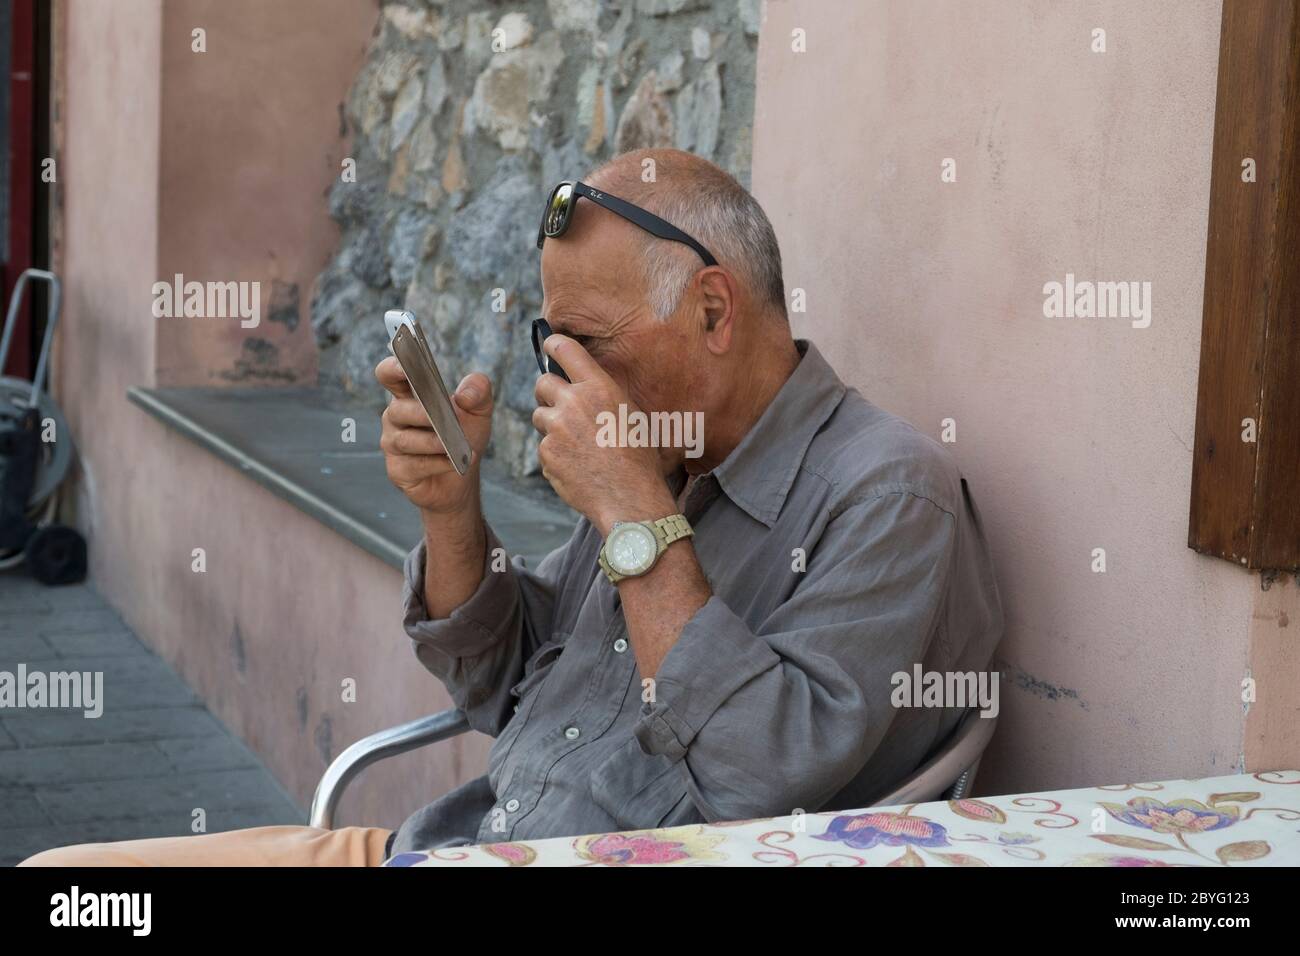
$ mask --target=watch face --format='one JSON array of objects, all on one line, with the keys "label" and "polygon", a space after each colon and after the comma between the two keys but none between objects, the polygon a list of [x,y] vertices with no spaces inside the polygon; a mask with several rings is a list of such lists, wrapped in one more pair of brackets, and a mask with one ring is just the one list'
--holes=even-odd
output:
[{"label": "watch face", "polygon": [[611,533],[606,546],[606,559],[615,572],[622,575],[634,575],[642,573],[650,567],[656,555],[657,543],[655,536],[649,529],[639,524],[624,524],[614,529]]}]

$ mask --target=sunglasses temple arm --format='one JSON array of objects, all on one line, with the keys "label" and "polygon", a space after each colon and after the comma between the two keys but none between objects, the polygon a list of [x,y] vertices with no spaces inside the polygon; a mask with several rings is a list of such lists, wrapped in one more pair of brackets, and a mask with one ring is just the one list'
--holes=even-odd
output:
[{"label": "sunglasses temple arm", "polygon": [[606,193],[598,193],[582,183],[575,185],[575,193],[584,196],[660,238],[686,244],[696,251],[708,266],[718,265],[715,259],[701,244],[685,233],[659,217],[639,207]]}]

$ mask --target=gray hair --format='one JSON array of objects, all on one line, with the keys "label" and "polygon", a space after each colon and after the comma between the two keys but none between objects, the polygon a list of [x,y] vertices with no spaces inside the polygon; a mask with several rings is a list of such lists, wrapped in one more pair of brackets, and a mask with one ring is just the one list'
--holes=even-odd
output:
[{"label": "gray hair", "polygon": [[[761,206],[747,190],[728,173],[697,157],[690,157],[695,167],[671,188],[664,188],[663,181],[677,177],[664,175],[668,163],[660,163],[660,184],[623,180],[609,185],[612,192],[647,209],[688,234],[712,253],[720,265],[732,272],[748,289],[757,302],[787,319],[780,250],[772,225]],[[698,254],[686,244],[661,239],[642,232],[646,282],[650,306],[660,320],[665,320],[677,309],[689,280],[705,265]]]}]

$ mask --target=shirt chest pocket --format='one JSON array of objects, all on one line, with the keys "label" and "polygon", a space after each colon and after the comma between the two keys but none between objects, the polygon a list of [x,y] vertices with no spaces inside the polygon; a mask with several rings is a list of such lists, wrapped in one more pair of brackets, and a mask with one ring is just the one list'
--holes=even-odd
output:
[{"label": "shirt chest pocket", "polygon": [[590,794],[593,802],[613,818],[621,830],[650,829],[660,826],[683,802],[690,802],[681,768],[666,756],[645,754],[635,736],[626,741],[590,776]]},{"label": "shirt chest pocket", "polygon": [[540,685],[557,661],[564,648],[568,635],[562,635],[541,645],[525,665],[524,677],[510,689],[510,693],[515,699],[515,710],[518,710],[531,691]]},{"label": "shirt chest pocket", "polygon": [[513,704],[513,715],[494,743],[489,753],[488,768],[488,779],[495,793],[499,794],[503,791],[497,787],[509,787],[509,778],[501,779],[516,741],[527,722],[539,688],[552,669],[564,648],[567,633],[541,645],[526,664],[524,677],[509,690]]}]

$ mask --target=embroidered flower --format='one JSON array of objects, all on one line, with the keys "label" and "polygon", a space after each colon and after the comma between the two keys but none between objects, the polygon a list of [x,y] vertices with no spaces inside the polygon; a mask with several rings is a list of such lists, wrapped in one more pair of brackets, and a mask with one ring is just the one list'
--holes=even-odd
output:
[{"label": "embroidered flower", "polygon": [[878,845],[936,847],[949,845],[945,827],[920,817],[884,812],[873,812],[864,814],[835,816],[824,833],[813,837],[822,840],[841,842],[855,849],[869,849]]},{"label": "embroidered flower", "polygon": [[725,836],[706,834],[702,826],[697,825],[656,830],[593,835],[580,838],[573,844],[577,855],[593,862],[611,865],[660,865],[692,860],[718,860],[726,858],[712,849],[724,840]]},{"label": "embroidered flower", "polygon": [[537,858],[537,852],[533,848],[521,843],[498,843],[485,845],[483,849],[488,854],[503,860],[513,866],[523,866],[531,864]]},{"label": "embroidered flower", "polygon": [[1193,799],[1179,799],[1167,803],[1148,797],[1138,797],[1128,801],[1127,806],[1104,802],[1100,804],[1115,819],[1133,826],[1167,834],[1195,834],[1227,827],[1238,821],[1239,810],[1236,806],[1210,807]]}]

